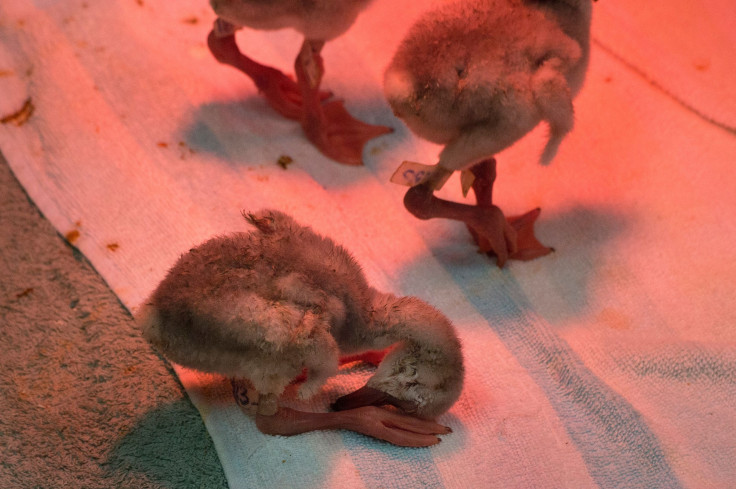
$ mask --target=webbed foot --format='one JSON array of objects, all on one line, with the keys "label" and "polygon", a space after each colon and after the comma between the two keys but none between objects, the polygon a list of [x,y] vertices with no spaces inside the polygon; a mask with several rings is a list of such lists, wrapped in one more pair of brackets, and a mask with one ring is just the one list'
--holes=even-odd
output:
[{"label": "webbed foot", "polygon": [[[479,248],[479,252],[485,253],[491,256],[496,256],[499,268],[503,266],[507,260],[529,261],[550,254],[555,249],[543,245],[534,234],[534,223],[540,214],[541,210],[537,208],[522,215],[505,218],[508,225],[503,226],[497,222],[486,228],[485,233],[489,232],[495,241],[491,241],[488,234],[482,234],[468,224],[469,230]],[[494,214],[491,220],[498,221],[498,217]],[[506,240],[506,247],[503,246],[502,239]]]},{"label": "webbed foot", "polygon": [[310,113],[306,113],[302,122],[302,126],[307,137],[324,155],[340,163],[357,166],[362,165],[363,161],[362,157],[365,144],[373,138],[392,132],[391,128],[383,126],[373,125],[360,121],[349,114],[342,101],[335,100],[322,105]]},{"label": "webbed foot", "polygon": [[554,248],[545,246],[538,240],[534,233],[534,224],[541,212],[541,208],[536,208],[522,215],[508,218],[509,223],[516,230],[517,236],[517,242],[516,251],[508,257],[515,260],[528,261],[540,257],[545,256],[553,252]]},{"label": "webbed foot", "polygon": [[399,446],[412,447],[425,447],[435,445],[441,441],[438,435],[451,433],[451,429],[431,421],[419,419],[405,414],[373,406],[368,406],[345,411],[325,413],[304,412],[282,407],[275,414],[268,416],[259,413],[256,418],[256,424],[260,431],[266,434],[288,436],[294,435],[316,430],[344,429],[364,434]]}]

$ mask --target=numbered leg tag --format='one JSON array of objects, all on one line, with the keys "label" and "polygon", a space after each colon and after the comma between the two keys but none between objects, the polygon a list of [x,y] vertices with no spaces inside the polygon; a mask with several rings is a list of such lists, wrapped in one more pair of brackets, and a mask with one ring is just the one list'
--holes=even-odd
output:
[{"label": "numbered leg tag", "polygon": [[259,396],[256,390],[249,387],[246,382],[236,379],[231,379],[232,393],[234,399],[238,406],[244,409],[253,410],[257,405]]},{"label": "numbered leg tag", "polygon": [[[394,173],[390,179],[391,183],[412,187],[423,183],[428,180],[430,176],[434,173],[438,165],[428,165],[416,162],[404,161]],[[439,190],[444,185],[451,175],[449,171],[443,178],[436,183],[433,190]]]}]

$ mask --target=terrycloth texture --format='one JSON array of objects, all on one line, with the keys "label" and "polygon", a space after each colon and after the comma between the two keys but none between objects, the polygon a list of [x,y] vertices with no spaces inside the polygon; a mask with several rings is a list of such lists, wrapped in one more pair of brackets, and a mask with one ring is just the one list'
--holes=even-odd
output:
[{"label": "terrycloth texture", "polygon": [[[375,287],[403,295],[416,295],[440,308],[455,323],[464,344],[468,380],[459,402],[440,421],[454,428],[439,446],[425,450],[401,449],[351,433],[314,433],[290,438],[264,437],[232,401],[227,381],[180,371],[181,378],[211,433],[231,487],[732,487],[736,478],[736,305],[732,290],[736,278],[734,200],[736,139],[680,103],[732,123],[736,114],[731,91],[710,90],[709,82],[735,87],[732,47],[713,40],[730,36],[734,13],[725,0],[709,0],[694,14],[683,0],[642,5],[629,0],[596,11],[593,30],[596,38],[588,81],[576,103],[576,127],[549,168],[534,165],[543,144],[543,128],[500,156],[496,200],[510,216],[542,205],[538,236],[557,250],[552,256],[498,270],[488,258],[475,253],[463,225],[440,221],[419,222],[402,209],[403,188],[386,183],[403,158],[433,164],[439,148],[415,139],[391,116],[380,91],[381,72],[410,21],[432,2],[413,2],[396,15],[393,1],[377,0],[348,34],[325,47],[326,86],[347,99],[347,108],[364,120],[392,125],[397,131],[368,145],[365,168],[345,168],[327,160],[306,143],[297,124],[277,118],[243,75],[213,61],[203,44],[213,18],[205,2],[60,2],[20,0],[0,4],[0,115],[14,113],[29,96],[35,109],[26,123],[0,125],[0,147],[33,200],[59,231],[84,253],[129,308],[141,303],[181,252],[215,234],[247,229],[239,210],[278,206],[351,250]],[[301,40],[295,34],[241,32],[238,41],[252,54],[288,71]],[[361,384],[370,372],[343,369],[319,397],[299,407],[325,411],[328,401]],[[698,77],[678,78],[669,71],[702,73],[690,60],[665,49],[670,41],[705,57],[720,76],[699,86]],[[461,199],[456,176],[442,191],[446,197]],[[662,27],[672,17],[685,26],[673,34]],[[296,162],[283,171],[275,160],[287,154]],[[622,42],[644,48],[636,59]]]},{"label": "terrycloth texture", "polygon": [[86,259],[66,242],[31,203],[0,154],[0,332],[0,484],[2,488],[170,489],[227,488],[227,482],[214,447],[200,418],[177,380],[141,337],[131,317]]}]

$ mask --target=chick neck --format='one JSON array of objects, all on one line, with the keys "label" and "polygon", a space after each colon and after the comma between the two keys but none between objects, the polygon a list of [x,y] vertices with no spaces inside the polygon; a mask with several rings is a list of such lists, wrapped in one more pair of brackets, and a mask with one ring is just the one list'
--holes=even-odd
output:
[{"label": "chick neck", "polygon": [[456,345],[458,341],[450,321],[440,312],[425,302],[415,297],[398,297],[389,293],[384,293],[373,289],[365,336],[370,348],[377,349],[386,348],[398,342],[403,342],[421,345],[427,348],[442,348]]},{"label": "chick neck", "polygon": [[399,297],[374,291],[369,321],[364,336],[365,344],[371,349],[381,349],[394,346],[381,363],[366,386],[388,394],[401,402],[414,406],[414,413],[421,417],[432,418],[446,411],[457,400],[462,387],[464,372],[461,344],[449,319],[436,309],[416,297]]}]

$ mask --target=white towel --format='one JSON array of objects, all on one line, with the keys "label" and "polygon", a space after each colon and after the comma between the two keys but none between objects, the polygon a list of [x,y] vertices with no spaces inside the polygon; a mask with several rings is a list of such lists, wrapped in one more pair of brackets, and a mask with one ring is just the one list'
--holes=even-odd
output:
[{"label": "white towel", "polygon": [[[430,2],[403,2],[398,16],[394,1],[376,0],[346,35],[325,47],[325,86],[347,100],[347,108],[363,120],[391,125],[398,130],[368,144],[365,168],[344,167],[326,159],[307,143],[296,123],[278,118],[243,75],[213,61],[204,42],[214,17],[204,0],[71,2],[18,0],[0,3],[0,117],[16,113],[29,99],[34,112],[0,125],[0,149],[40,210],[94,265],[127,307],[135,310],[182,252],[213,235],[247,229],[239,211],[276,206],[344,245],[357,257],[373,286],[397,294],[418,296],[442,310],[455,323],[464,346],[468,377],[461,399],[441,420],[455,431],[431,449],[402,449],[349,432],[312,433],[288,438],[264,436],[234,403],[226,380],[178,370],[211,435],[231,487],[395,488],[733,487],[736,477],[736,300],[736,219],[736,137],[711,122],[734,125],[734,12],[729,0],[704,0],[697,11],[687,1],[596,2],[593,57],[587,82],[576,103],[576,127],[549,168],[535,165],[543,143],[543,127],[500,156],[496,202],[511,216],[541,205],[538,236],[557,250],[551,256],[501,269],[476,252],[462,224],[415,220],[402,206],[403,188],[387,183],[392,172],[404,158],[434,164],[439,148],[415,138],[391,114],[380,89],[381,73],[407,26]],[[237,37],[252,56],[289,71],[301,39],[294,33],[243,31]],[[330,400],[359,386],[371,372],[344,368],[305,409],[325,410]],[[446,198],[462,199],[455,176],[442,191]],[[286,171],[275,163],[282,154],[295,159]]]}]

